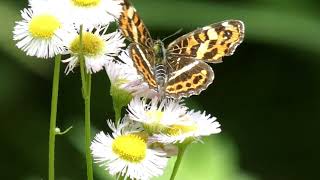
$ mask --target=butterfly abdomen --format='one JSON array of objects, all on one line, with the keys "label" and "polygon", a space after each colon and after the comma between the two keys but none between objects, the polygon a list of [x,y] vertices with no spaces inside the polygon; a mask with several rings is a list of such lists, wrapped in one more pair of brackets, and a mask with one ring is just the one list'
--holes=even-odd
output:
[{"label": "butterfly abdomen", "polygon": [[157,83],[160,87],[164,87],[165,84],[167,80],[167,74],[166,65],[162,64],[157,64],[155,67],[154,72]]}]

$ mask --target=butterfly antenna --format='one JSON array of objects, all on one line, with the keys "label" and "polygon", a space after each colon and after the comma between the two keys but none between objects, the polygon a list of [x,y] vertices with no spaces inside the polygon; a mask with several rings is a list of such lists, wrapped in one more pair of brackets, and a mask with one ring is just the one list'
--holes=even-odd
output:
[{"label": "butterfly antenna", "polygon": [[113,17],[118,24],[119,22],[119,18],[117,18],[117,16],[109,12],[107,12],[107,14]]},{"label": "butterfly antenna", "polygon": [[162,42],[169,38],[174,36],[180,33],[183,29],[182,27],[181,29],[180,29],[174,33],[168,36],[163,39],[162,38]]}]

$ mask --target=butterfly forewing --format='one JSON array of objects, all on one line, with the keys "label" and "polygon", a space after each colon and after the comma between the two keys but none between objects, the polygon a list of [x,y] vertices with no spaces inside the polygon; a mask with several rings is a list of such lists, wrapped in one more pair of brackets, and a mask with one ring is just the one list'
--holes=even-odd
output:
[{"label": "butterfly forewing", "polygon": [[198,94],[202,91],[206,89],[213,81],[214,75],[213,71],[209,65],[202,61],[181,57],[171,57],[168,60],[168,66],[169,74],[166,86],[166,94],[173,98],[189,97],[189,96]]},{"label": "butterfly forewing", "polygon": [[140,45],[136,43],[132,43],[129,47],[129,53],[134,63],[135,67],[139,73],[143,76],[144,80],[148,83],[151,88],[157,88],[157,82],[156,82],[153,69],[154,67],[155,66],[153,61],[149,61],[152,60],[154,60],[154,56],[153,51],[151,51],[147,48],[144,46]]},{"label": "butterfly forewing", "polygon": [[151,47],[152,49],[153,43],[152,39],[148,30],[141,19],[137,13],[135,8],[126,0],[124,0],[122,6],[123,7],[122,12],[119,19],[119,24],[120,28],[125,36],[130,40],[136,43],[141,44],[147,47]]},{"label": "butterfly forewing", "polygon": [[232,55],[236,48],[242,41],[244,37],[244,26],[242,22],[238,20],[229,20],[199,28],[181,37],[169,44],[168,49],[168,56],[174,56],[179,57],[192,58],[209,62],[221,62],[222,57]]}]

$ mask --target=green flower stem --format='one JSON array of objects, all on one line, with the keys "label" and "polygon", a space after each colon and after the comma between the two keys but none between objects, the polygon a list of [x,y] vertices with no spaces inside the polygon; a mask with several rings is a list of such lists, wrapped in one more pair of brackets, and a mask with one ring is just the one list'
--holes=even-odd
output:
[{"label": "green flower stem", "polygon": [[80,66],[82,85],[82,91],[85,107],[85,143],[86,155],[87,175],[87,179],[89,180],[93,180],[93,174],[92,159],[90,147],[91,141],[91,137],[90,116],[90,108],[91,88],[91,74],[86,72],[85,69],[85,61],[83,53],[82,35],[83,27],[81,24],[80,29],[80,52],[79,56]]},{"label": "green flower stem", "polygon": [[90,147],[91,141],[91,136],[90,117],[90,109],[91,85],[91,74],[88,73],[86,84],[87,86],[85,102],[85,139],[86,153],[87,171],[88,180],[93,180],[93,176],[92,159]]},{"label": "green flower stem", "polygon": [[114,104],[115,117],[115,121],[116,125],[118,125],[121,118],[121,113],[122,107],[118,106],[115,106]]},{"label": "green flower stem", "polygon": [[49,153],[48,176],[48,180],[54,180],[54,165],[55,145],[55,138],[56,134],[55,131],[56,125],[57,107],[58,99],[59,81],[60,69],[61,55],[57,55],[55,58],[54,70],[53,79],[52,93],[51,104],[50,126],[49,135]]},{"label": "green flower stem", "polygon": [[81,52],[79,55],[80,71],[81,73],[82,89],[82,93],[84,99],[87,93],[86,92],[85,84],[86,85],[85,67],[84,60],[85,62],[84,56],[82,52],[83,50],[82,37],[83,25],[81,25],[80,28],[80,33],[79,37],[80,41],[79,47],[80,45],[80,51]]},{"label": "green flower stem", "polygon": [[177,173],[183,157],[185,151],[187,146],[186,144],[183,144],[179,145],[179,150],[178,154],[174,167],[173,171],[171,175],[170,180],[174,180]]}]

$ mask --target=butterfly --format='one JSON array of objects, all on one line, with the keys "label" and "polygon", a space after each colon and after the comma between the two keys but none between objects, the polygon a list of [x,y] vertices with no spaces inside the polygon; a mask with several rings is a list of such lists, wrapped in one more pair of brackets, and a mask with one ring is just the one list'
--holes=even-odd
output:
[{"label": "butterfly", "polygon": [[212,69],[207,63],[217,63],[222,62],[222,57],[232,55],[239,44],[243,41],[244,35],[244,25],[242,21],[236,20],[228,20],[206,26],[195,30],[178,38],[172,42],[165,48],[164,43],[160,40],[153,40],[148,30],[132,5],[126,0],[124,0],[122,6],[122,12],[119,18],[118,23],[121,30],[125,37],[131,41],[131,43],[128,48],[131,57],[137,70],[143,77],[145,82],[147,82],[150,88],[157,90],[161,94],[176,99],[193,95],[197,95],[208,87],[213,81],[214,77],[214,73]]}]

